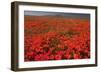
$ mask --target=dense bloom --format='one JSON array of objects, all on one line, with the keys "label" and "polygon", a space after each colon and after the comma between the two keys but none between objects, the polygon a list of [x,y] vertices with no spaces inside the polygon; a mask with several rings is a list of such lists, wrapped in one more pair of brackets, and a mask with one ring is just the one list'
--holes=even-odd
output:
[{"label": "dense bloom", "polygon": [[[25,24],[24,45],[25,50],[24,57],[25,55],[24,60],[27,61],[37,61],[54,60],[60,60],[77,59],[85,59],[90,58],[90,26],[89,19],[79,19],[69,18],[53,17],[34,16],[30,16],[30,17],[25,18]],[[31,17],[30,21],[29,22],[29,18]]]}]

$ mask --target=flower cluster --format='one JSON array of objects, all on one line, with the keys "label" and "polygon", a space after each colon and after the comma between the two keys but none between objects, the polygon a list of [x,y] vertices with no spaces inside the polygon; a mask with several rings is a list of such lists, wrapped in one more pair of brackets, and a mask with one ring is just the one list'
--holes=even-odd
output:
[{"label": "flower cluster", "polygon": [[[28,23],[28,20],[25,25],[24,48],[25,48],[24,52],[25,50],[24,57],[25,55],[24,60],[27,61],[36,61],[53,60],[59,60],[76,59],[83,59],[90,58],[90,31],[89,20],[87,19],[88,20],[80,19],[72,19],[62,18],[62,19],[60,18],[52,17],[52,20],[51,17],[42,17],[44,16],[39,17],[33,16],[35,20]],[[38,21],[40,22],[37,22]]]}]

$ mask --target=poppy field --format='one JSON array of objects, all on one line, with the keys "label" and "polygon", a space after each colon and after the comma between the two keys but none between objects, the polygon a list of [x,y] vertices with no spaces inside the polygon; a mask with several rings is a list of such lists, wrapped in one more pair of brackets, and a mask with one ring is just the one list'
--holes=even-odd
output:
[{"label": "poppy field", "polygon": [[87,18],[80,18],[59,16],[30,16],[26,15],[25,17],[24,15],[24,60],[25,62],[32,61],[39,61],[56,60],[62,60],[79,59],[85,59],[90,58],[90,20]]}]

